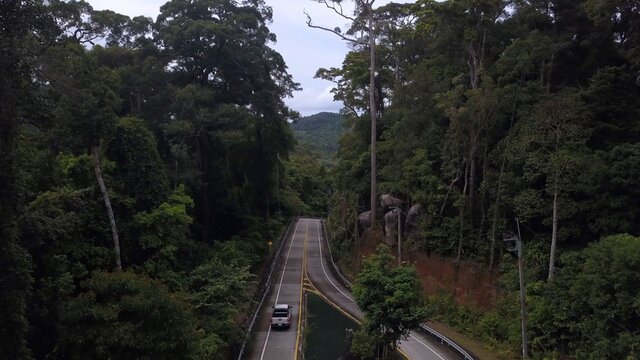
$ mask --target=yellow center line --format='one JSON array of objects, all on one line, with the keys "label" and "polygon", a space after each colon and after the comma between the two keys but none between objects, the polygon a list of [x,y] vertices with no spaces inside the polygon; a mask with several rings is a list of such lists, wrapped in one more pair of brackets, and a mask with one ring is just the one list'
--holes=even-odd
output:
[{"label": "yellow center line", "polygon": [[[312,292],[323,299],[327,303],[348,318],[355,322],[356,324],[361,325],[363,322],[343,309],[336,303],[331,300],[321,292],[320,292],[311,279],[307,274],[306,261],[308,236],[309,234],[309,227],[307,222],[307,226],[305,230],[305,236],[303,249],[301,281],[300,300],[300,308],[298,322],[298,331],[296,341],[296,350],[294,359],[298,360],[298,354],[301,330],[302,308],[302,299],[304,291]],[[405,352],[399,347],[395,348],[403,358],[409,360],[411,359],[406,352]],[[308,285],[308,288],[304,289],[304,285]]]},{"label": "yellow center line", "polygon": [[316,294],[319,296],[326,302],[347,317],[353,321],[360,325],[362,322],[354,316],[349,313],[343,309],[337,304],[331,300],[319,291],[313,282],[309,279],[308,281],[315,290],[316,288]]},{"label": "yellow center line", "polygon": [[404,359],[410,360],[411,358],[399,347],[396,348],[396,349],[400,355],[404,357]]},{"label": "yellow center line", "polygon": [[300,284],[300,296],[298,316],[298,322],[296,340],[294,356],[294,360],[298,359],[299,350],[301,333],[301,328],[303,312],[303,303],[304,281],[306,273],[306,252],[309,233],[309,226],[307,221],[307,225],[305,231],[304,244],[303,249],[302,264]]}]

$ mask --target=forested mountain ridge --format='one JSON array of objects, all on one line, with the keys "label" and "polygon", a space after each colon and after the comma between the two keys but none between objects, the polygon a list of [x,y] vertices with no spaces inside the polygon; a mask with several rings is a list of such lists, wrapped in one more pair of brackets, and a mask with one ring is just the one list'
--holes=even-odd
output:
[{"label": "forested mountain ridge", "polygon": [[337,113],[322,112],[314,115],[303,117],[291,124],[295,137],[299,144],[308,146],[310,150],[317,152],[322,155],[324,161],[331,161],[338,149],[338,139],[344,130],[343,121],[343,117]]},{"label": "forested mountain ridge", "polygon": [[268,252],[268,241],[277,238],[284,218],[322,205],[306,204],[303,192],[314,175],[300,172],[322,171],[306,158],[304,168],[287,165],[294,141],[287,120],[293,115],[283,100],[299,87],[288,74],[283,58],[269,46],[276,37],[268,30],[272,11],[262,1],[208,0],[171,0],[162,6],[157,19],[124,16],[109,10],[97,11],[84,1],[0,1],[0,235],[0,359],[100,359],[123,358],[182,359],[229,359],[243,339],[243,320],[252,305],[250,289]]},{"label": "forested mountain ridge", "polygon": [[[352,257],[357,250],[353,225],[359,212],[370,209],[371,91],[375,107],[377,151],[377,193],[390,193],[404,201],[404,212],[414,205],[421,205],[422,215],[408,246],[428,254],[435,253],[450,257],[454,266],[470,259],[501,275],[496,308],[489,313],[459,306],[451,300],[461,292],[456,284],[430,295],[431,317],[442,320],[495,346],[507,344],[506,358],[513,358],[521,343],[517,269],[502,240],[515,232],[518,217],[525,246],[524,258],[527,301],[529,309],[528,355],[534,358],[605,359],[636,358],[640,350],[640,310],[634,305],[640,290],[621,284],[640,281],[638,263],[633,258],[640,248],[640,194],[638,184],[640,149],[640,9],[635,1],[481,1],[451,0],[440,2],[420,0],[412,4],[390,4],[373,8],[373,30],[367,26],[369,1],[361,1],[349,29],[334,31],[339,34],[361,34],[339,68],[320,69],[316,75],[336,83],[335,98],[344,102],[348,130],[341,138],[336,164],[331,174],[335,186],[329,222],[336,235],[337,248]],[[375,39],[375,78],[369,82],[370,40]]]}]

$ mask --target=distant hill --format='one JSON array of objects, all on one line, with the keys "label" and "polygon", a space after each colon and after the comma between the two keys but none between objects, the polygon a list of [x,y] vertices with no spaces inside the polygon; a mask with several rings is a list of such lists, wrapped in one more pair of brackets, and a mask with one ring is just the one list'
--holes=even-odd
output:
[{"label": "distant hill", "polygon": [[291,124],[296,140],[302,145],[307,147],[311,150],[320,154],[324,161],[331,162],[338,149],[338,139],[343,131],[342,116],[337,113],[322,112],[311,116],[303,117],[295,123]]}]

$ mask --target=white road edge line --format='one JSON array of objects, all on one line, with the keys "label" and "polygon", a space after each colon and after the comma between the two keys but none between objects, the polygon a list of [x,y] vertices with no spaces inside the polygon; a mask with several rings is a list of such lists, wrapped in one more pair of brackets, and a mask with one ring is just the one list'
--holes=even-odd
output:
[{"label": "white road edge line", "polygon": [[337,286],[329,277],[325,269],[324,264],[322,248],[320,229],[321,220],[317,220],[318,225],[317,230],[318,242],[319,246],[320,258],[321,267],[325,276],[330,283],[344,296],[351,301],[355,303],[355,300],[346,294],[339,288]]},{"label": "white road edge line", "polygon": [[[334,287],[343,295],[348,299],[355,302],[355,301],[339,289],[333,282],[329,277],[326,271],[325,271],[323,258],[322,251],[322,245],[320,240],[321,238],[319,230],[319,225],[317,229],[318,237],[318,241],[320,250],[320,254],[321,266],[325,276]],[[409,337],[415,340],[422,345],[427,348],[431,351],[438,357],[442,360],[445,360],[437,351],[428,345],[417,338],[410,334]],[[319,219],[317,223],[322,223]]]},{"label": "white road edge line", "polygon": [[430,350],[437,356],[442,360],[445,360],[442,356],[431,347],[417,338],[410,334],[409,333],[409,337],[415,340],[419,343],[424,346]]},{"label": "white road edge line", "polygon": [[[294,230],[286,257],[285,256],[285,261],[278,289],[275,300],[275,304],[279,303],[278,302],[280,292],[288,260],[291,250],[300,222],[299,219]],[[266,349],[268,342],[271,330],[271,326],[269,326],[267,334],[261,353],[260,360],[263,360]],[[274,261],[278,261],[275,258]]]}]

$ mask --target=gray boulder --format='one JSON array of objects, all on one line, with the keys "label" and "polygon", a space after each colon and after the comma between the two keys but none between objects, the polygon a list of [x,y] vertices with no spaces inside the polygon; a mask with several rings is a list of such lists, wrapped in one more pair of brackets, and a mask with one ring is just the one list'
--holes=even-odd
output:
[{"label": "gray boulder", "polygon": [[370,210],[362,213],[358,215],[357,219],[358,227],[358,237],[362,234],[364,230],[370,228],[371,224],[370,218],[371,216],[371,212]]},{"label": "gray boulder", "polygon": [[402,237],[402,223],[403,215],[401,209],[397,208],[390,211],[386,212],[384,216],[385,226],[385,243],[390,246],[394,246],[397,245],[398,233],[398,214],[400,211],[400,226],[401,224],[400,234]]},{"label": "gray boulder", "polygon": [[417,226],[419,218],[424,214],[424,208],[419,204],[414,204],[410,209],[407,214],[406,219],[405,232],[405,236],[409,237],[411,235],[417,230]]},{"label": "gray boulder", "polygon": [[383,213],[390,209],[388,208],[394,207],[398,207],[402,206],[403,202],[403,201],[397,198],[390,194],[382,194],[380,197],[380,202],[383,209]]}]

